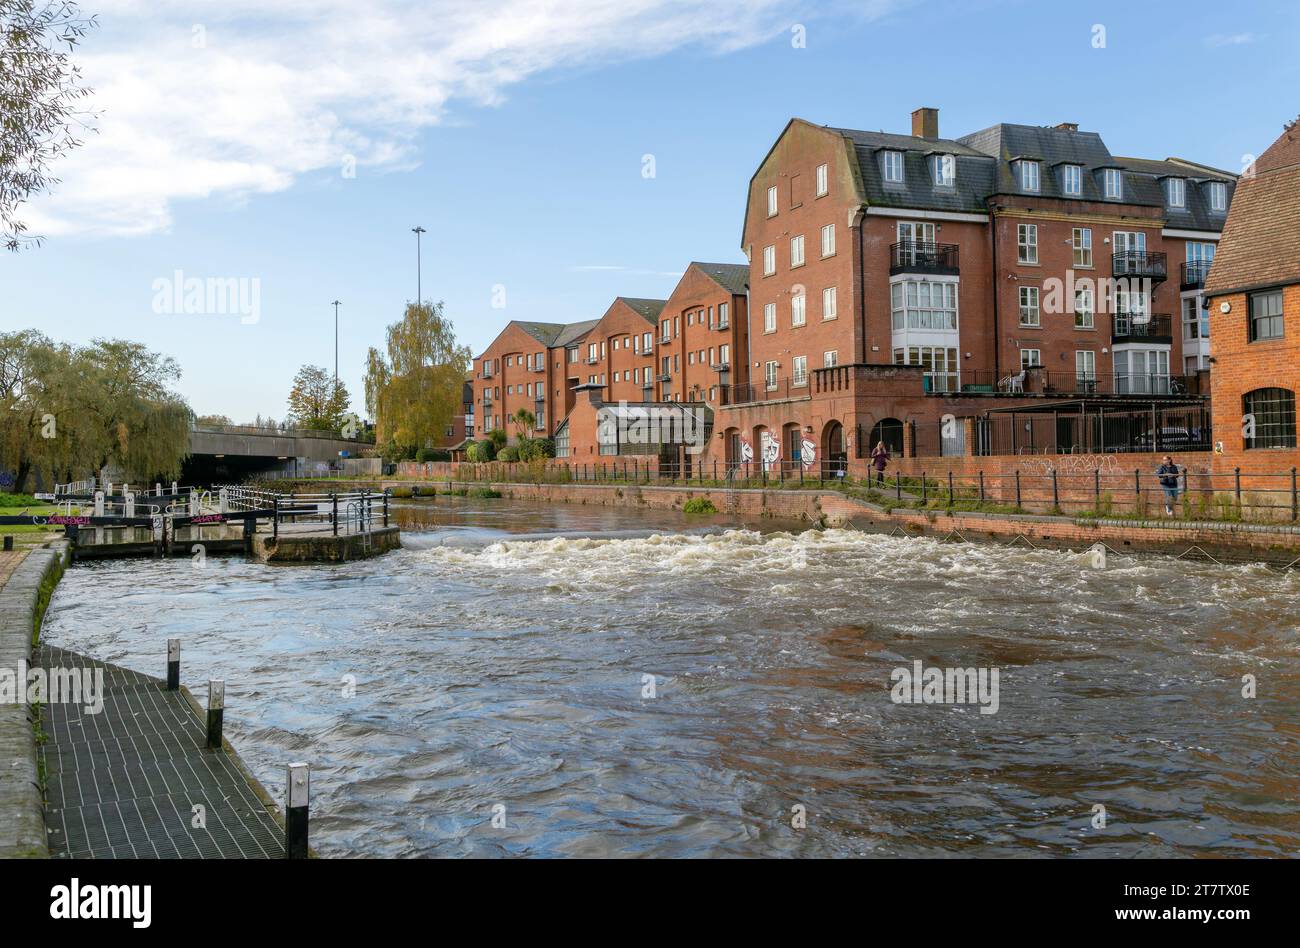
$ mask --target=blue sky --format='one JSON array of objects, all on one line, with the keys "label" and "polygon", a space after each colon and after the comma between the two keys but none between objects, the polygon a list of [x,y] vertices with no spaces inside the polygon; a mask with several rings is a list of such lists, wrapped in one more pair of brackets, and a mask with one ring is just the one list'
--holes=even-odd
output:
[{"label": "blue sky", "polygon": [[[333,298],[341,299],[340,372],[361,411],[364,354],[416,294],[414,225],[423,225],[423,295],[445,301],[460,338],[478,353],[511,318],[564,322],[598,317],[615,295],[666,297],[689,260],[742,261],[739,238],[747,180],[790,116],[833,125],[905,132],[914,107],[939,107],[941,134],[955,137],[1001,121],[1046,125],[1068,120],[1100,133],[1114,154],[1149,157],[1182,156],[1232,170],[1273,141],[1300,109],[1300,6],[1292,2],[1183,3],[929,2],[803,3],[772,0],[381,2],[362,21],[344,0],[280,0],[269,15],[253,0],[215,4],[114,0],[97,7],[102,24],[80,53],[102,112],[89,144],[58,169],[64,181],[55,195],[28,206],[28,223],[49,239],[41,248],[0,258],[0,329],[35,327],[67,342],[107,336],[137,339],[176,358],[185,372],[179,387],[197,413],[282,417],[292,376],[302,363],[333,366]],[[258,280],[258,315],[156,313],[155,280],[186,277]],[[654,155],[655,177],[642,177],[642,155]],[[806,47],[792,43],[795,24],[806,29]],[[1095,25],[1105,27],[1105,48],[1094,47]],[[492,306],[495,287],[504,287],[505,308]]]}]

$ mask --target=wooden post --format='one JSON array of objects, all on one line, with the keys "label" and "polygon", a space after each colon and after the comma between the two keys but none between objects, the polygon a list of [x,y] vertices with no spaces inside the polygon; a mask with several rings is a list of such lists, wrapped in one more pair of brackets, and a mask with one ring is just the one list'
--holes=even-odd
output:
[{"label": "wooden post", "polygon": [[978,472],[979,480],[979,490],[980,502],[981,504],[985,503],[986,498],[984,480],[984,473],[982,469]]},{"label": "wooden post", "polygon": [[310,782],[309,765],[303,761],[288,764],[287,773],[285,807],[285,853],[287,859],[307,859],[309,854],[309,810]]},{"label": "wooden post", "polygon": [[180,638],[168,638],[167,643],[167,690],[172,691],[178,690],[179,686],[180,666]]},{"label": "wooden post", "polygon": [[331,517],[334,537],[338,535],[338,502],[336,492],[331,491],[331,495],[332,510]]},{"label": "wooden post", "polygon": [[207,715],[207,748],[220,750],[222,746],[222,731],[224,707],[224,680],[220,679],[209,680],[209,689]]},{"label": "wooden post", "polygon": [[383,525],[386,529],[389,525],[389,502],[390,490],[385,487],[383,494]]}]

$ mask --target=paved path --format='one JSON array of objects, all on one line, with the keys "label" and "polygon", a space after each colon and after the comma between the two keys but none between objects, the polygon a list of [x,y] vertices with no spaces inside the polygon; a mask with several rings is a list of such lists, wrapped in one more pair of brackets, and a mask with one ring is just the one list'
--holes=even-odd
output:
[{"label": "paved path", "polygon": [[[163,681],[115,665],[94,661],[55,647],[41,646],[33,662],[39,666],[102,670],[106,695],[102,711],[91,715],[83,704],[48,704],[43,707],[42,729],[49,737],[39,748],[47,780],[46,820],[50,855],[55,858],[284,858],[283,832],[263,791],[229,752],[205,749],[205,729],[183,691],[168,692]],[[203,807],[203,825],[197,825],[195,805]]]}]

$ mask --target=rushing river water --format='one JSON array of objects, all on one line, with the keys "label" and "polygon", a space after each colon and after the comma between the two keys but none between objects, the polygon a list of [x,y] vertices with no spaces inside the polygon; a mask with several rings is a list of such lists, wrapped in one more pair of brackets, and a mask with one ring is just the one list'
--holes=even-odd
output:
[{"label": "rushing river water", "polygon": [[[162,676],[167,637],[183,638],[183,677],[201,698],[208,677],[227,679],[227,735],[278,800],[287,761],[312,763],[313,844],[325,855],[730,855],[1295,855],[1300,849],[1300,653],[1300,574],[1161,558],[1114,558],[1106,570],[1088,568],[1084,555],[886,537],[841,530],[792,532],[672,513],[439,498],[400,505],[406,549],[375,560],[338,565],[270,567],[234,558],[114,561],[76,566],[62,581],[44,623],[47,641]],[[892,703],[891,673],[918,660],[928,667],[998,668],[998,707]],[[1257,679],[1257,697],[1241,695],[1246,674]]]}]

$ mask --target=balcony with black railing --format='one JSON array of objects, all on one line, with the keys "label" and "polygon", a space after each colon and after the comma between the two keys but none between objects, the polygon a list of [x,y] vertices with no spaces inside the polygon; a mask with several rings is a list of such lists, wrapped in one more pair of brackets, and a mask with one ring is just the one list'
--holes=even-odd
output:
[{"label": "balcony with black railing", "polygon": [[1134,277],[1145,278],[1157,282],[1167,280],[1167,255],[1162,252],[1155,252],[1131,250],[1125,250],[1112,253],[1112,273],[1114,277]]},{"label": "balcony with black railing", "polygon": [[890,276],[902,273],[913,273],[947,275],[959,275],[959,249],[957,245],[913,240],[904,240],[890,245]]},{"label": "balcony with black railing", "polygon": [[1183,262],[1180,266],[1181,279],[1180,284],[1182,290],[1189,290],[1203,287],[1213,261],[1201,259]]},{"label": "balcony with black railing", "polygon": [[1120,312],[1113,315],[1112,342],[1117,344],[1128,342],[1149,342],[1155,344],[1172,344],[1172,320],[1170,314],[1152,314]]}]

